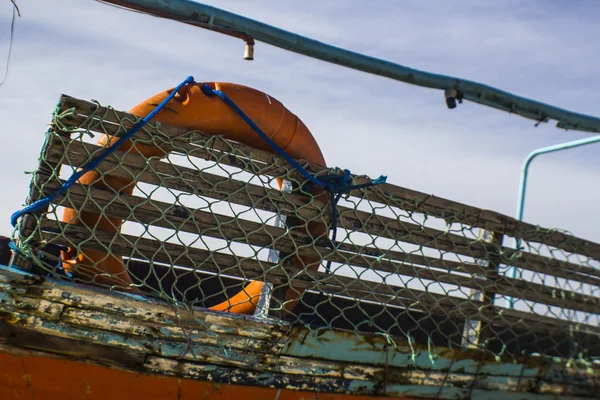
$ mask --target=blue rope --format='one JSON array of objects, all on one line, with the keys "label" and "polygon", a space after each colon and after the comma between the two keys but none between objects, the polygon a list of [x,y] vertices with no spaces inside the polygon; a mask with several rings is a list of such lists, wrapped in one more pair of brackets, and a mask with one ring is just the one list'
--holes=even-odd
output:
[{"label": "blue rope", "polygon": [[[232,108],[258,135],[288,162],[309,180],[308,185],[304,189],[309,190],[311,184],[319,186],[329,192],[332,206],[332,220],[331,224],[332,236],[330,243],[331,248],[334,248],[337,235],[337,222],[338,218],[337,209],[337,205],[343,194],[354,190],[368,187],[386,182],[387,177],[383,175],[373,181],[358,185],[351,185],[350,170],[344,169],[344,175],[328,175],[317,178],[304,169],[296,160],[291,157],[264,133],[226,94],[219,90],[213,89],[207,84],[203,84],[201,87],[202,92],[209,97],[216,95]],[[331,260],[326,263],[326,273],[331,274]],[[318,307],[323,294],[320,290],[316,306]],[[311,326],[316,316],[316,311],[308,323]]]},{"label": "blue rope", "polygon": [[[222,91],[212,89],[205,83],[200,87],[204,94],[210,97],[216,95],[226,103],[268,144],[307,179],[309,184],[317,185],[330,193],[332,206],[332,222],[331,227],[332,231],[331,247],[335,241],[337,233],[337,204],[341,198],[342,194],[358,189],[364,188],[386,182],[387,177],[383,175],[368,183],[357,185],[351,185],[350,170],[344,170],[344,175],[328,175],[318,178],[309,173],[294,159],[290,156],[274,142],[226,95]],[[175,95],[184,85],[195,82],[193,77],[189,76],[170,93],[156,108],[140,121],[128,132],[100,155],[83,166],[81,170],[75,173],[55,192],[12,214],[11,223],[14,228],[20,217],[26,214],[36,212],[46,208],[57,196],[64,193],[78,180],[86,173],[94,169],[120,146],[129,139],[154,117]],[[329,261],[326,268],[327,272],[330,273],[331,261]],[[18,251],[18,247],[14,246],[14,250]]]},{"label": "blue rope", "polygon": [[203,84],[201,87],[202,92],[209,97],[215,95],[222,99],[227,104],[270,146],[303,175],[311,183],[323,188],[330,193],[339,194],[339,197],[335,197],[337,203],[342,194],[353,190],[367,187],[386,182],[387,177],[383,175],[369,183],[358,185],[350,185],[350,172],[346,169],[344,175],[330,175],[319,178],[315,177],[307,171],[294,159],[283,150],[256,125],[226,94],[219,90],[213,89],[207,84]]},{"label": "blue rope", "polygon": [[120,146],[128,140],[153,118],[175,95],[184,85],[195,82],[193,77],[189,76],[181,83],[152,111],[145,117],[135,125],[123,136],[116,142],[107,149],[99,156],[91,160],[75,173],[55,192],[44,198],[40,199],[28,206],[11,214],[11,225],[15,227],[19,218],[23,215],[39,211],[46,208],[57,196],[64,193],[78,180],[86,173],[94,169]]}]

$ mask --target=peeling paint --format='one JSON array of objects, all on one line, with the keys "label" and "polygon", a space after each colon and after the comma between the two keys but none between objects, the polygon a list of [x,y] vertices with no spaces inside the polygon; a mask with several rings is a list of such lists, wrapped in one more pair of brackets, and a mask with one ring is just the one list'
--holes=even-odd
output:
[{"label": "peeling paint", "polygon": [[[427,349],[416,345],[410,346],[397,338],[392,346],[385,337],[377,335],[338,331],[309,332],[305,329],[284,327],[231,316],[180,310],[181,318],[177,318],[176,310],[165,305],[83,287],[75,287],[49,280],[34,287],[14,281],[0,284],[0,329],[11,326],[41,335],[49,339],[60,338],[53,351],[68,356],[74,352],[66,343],[84,343],[92,360],[100,353],[94,346],[139,355],[140,362],[137,368],[147,373],[210,381],[214,384],[229,383],[273,388],[368,395],[440,397],[444,399],[467,398],[493,400],[502,398],[515,399],[540,399],[559,395],[583,398],[599,398],[600,365],[587,366],[588,370],[578,370],[540,358],[531,357],[520,363],[500,363],[476,351],[436,349],[437,359],[432,363]],[[30,348],[37,348],[34,342],[20,342],[16,336],[11,342]],[[118,365],[123,369],[130,369],[130,365]],[[49,349],[38,346],[41,352]]]}]

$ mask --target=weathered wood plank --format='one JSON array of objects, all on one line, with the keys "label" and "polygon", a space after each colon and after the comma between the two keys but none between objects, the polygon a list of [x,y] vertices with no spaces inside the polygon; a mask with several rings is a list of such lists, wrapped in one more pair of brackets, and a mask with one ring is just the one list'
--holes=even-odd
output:
[{"label": "weathered wood plank", "polygon": [[[311,387],[322,387],[326,385],[332,390],[343,393],[375,396],[379,395],[396,396],[421,396],[444,399],[469,398],[485,398],[486,390],[495,390],[505,396],[500,398],[511,398],[511,392],[519,393],[523,399],[523,392],[535,392],[536,378],[522,378],[486,377],[476,380],[471,376],[466,374],[425,371],[418,370],[397,372],[383,369],[367,369],[370,380],[359,380],[348,377],[341,381],[337,381],[341,366],[328,366],[316,364],[304,366],[304,371],[310,371],[312,379],[298,389],[305,390]],[[147,364],[149,368],[168,375],[178,375],[177,371],[181,371],[188,376],[194,376],[199,379],[207,379],[209,374],[212,379],[227,381],[234,374],[236,381],[244,384],[254,380],[267,381],[269,386],[280,388],[291,388],[297,385],[293,374],[262,373],[248,374],[241,370],[221,369],[211,370],[210,366],[155,357],[149,357]],[[547,386],[544,394],[563,394],[566,388]],[[589,396],[591,391],[582,388],[576,388],[571,395]],[[476,397],[468,397],[471,385],[479,389]],[[360,367],[354,367],[355,371],[360,370],[363,377],[365,373]]]},{"label": "weathered wood plank", "polygon": [[11,285],[3,283],[0,283],[0,303],[2,311],[0,311],[0,320],[7,322],[13,320],[11,319],[15,316],[12,314],[21,311],[25,311],[31,315],[43,317],[50,321],[58,321],[64,310],[64,305],[53,302],[43,298],[21,298],[15,299],[13,295],[10,294]]},{"label": "weathered wood plank", "polygon": [[33,350],[37,356],[50,354],[69,360],[93,361],[102,365],[109,365],[114,367],[138,370],[142,368],[147,357],[145,353],[130,351],[103,344],[90,343],[74,339],[45,334],[40,332],[9,324],[0,324],[0,351],[20,354],[24,349],[27,355],[32,355],[26,350]]},{"label": "weathered wood plank", "polygon": [[[496,272],[493,281],[456,275],[419,266],[367,257],[361,254],[363,247],[350,245],[340,246],[351,251],[334,250],[313,244],[314,239],[300,233],[239,218],[210,213],[149,199],[121,194],[116,195],[110,192],[80,185],[75,185],[70,188],[69,197],[58,196],[55,203],[91,212],[102,212],[106,215],[183,232],[225,239],[278,250],[303,256],[318,254],[322,259],[347,265],[376,270],[461,286],[487,292],[494,292],[513,297],[593,313],[600,313],[600,299],[590,295],[584,295],[571,291],[551,287],[518,279],[500,278]],[[495,243],[494,248],[500,247],[500,243]],[[94,202],[87,201],[93,197]]]},{"label": "weathered wood plank", "polygon": [[[95,239],[89,239],[89,231],[79,226],[67,225],[53,221],[43,221],[42,228],[56,231],[64,231],[65,235],[47,237],[67,246],[69,242],[65,237],[73,239],[79,237],[86,242],[84,247],[101,251],[110,243],[114,253],[130,256],[153,257],[155,261],[167,263],[175,261],[178,265],[197,269],[199,259],[203,270],[218,272],[226,265],[230,274],[240,273],[248,279],[260,279],[277,283],[291,283],[294,287],[319,290],[335,294],[344,294],[352,297],[421,310],[436,314],[448,315],[481,320],[491,324],[544,332],[571,329],[571,325],[567,321],[519,311],[492,307],[481,309],[481,304],[473,300],[454,298],[434,293],[351,278],[338,275],[331,275],[318,271],[308,271],[296,269],[284,269],[280,266],[271,264],[265,261],[255,260],[162,242],[162,248],[157,250],[155,241],[112,232],[94,231]],[[600,332],[600,327],[582,324],[576,324],[577,330],[583,332]]]},{"label": "weathered wood plank", "polygon": [[[100,349],[107,348],[122,351],[122,356],[109,356],[113,365],[121,363],[128,368],[139,368],[140,353],[148,356],[143,368],[165,375],[170,373],[184,378],[211,379],[204,374],[213,370],[213,379],[229,383],[244,383],[246,379],[254,379],[251,385],[270,386],[274,383],[297,389],[310,384],[312,390],[334,391],[343,389],[355,394],[360,387],[370,388],[370,394],[395,394],[420,386],[435,388],[453,389],[448,394],[456,395],[456,390],[505,391],[514,393],[561,394],[586,396],[593,399],[598,394],[598,386],[592,383],[600,376],[600,366],[590,365],[584,379],[576,382],[553,362],[545,359],[521,361],[500,365],[489,355],[481,365],[476,352],[459,352],[439,349],[433,363],[424,347],[398,342],[392,346],[384,336],[340,332],[308,333],[305,328],[295,328],[284,333],[278,325],[262,325],[279,334],[272,335],[285,345],[279,348],[283,354],[269,352],[272,348],[263,348],[268,352],[261,355],[259,347],[220,352],[227,342],[212,346],[192,344],[193,354],[180,339],[161,334],[162,329],[153,332],[154,337],[150,337],[140,330],[129,330],[129,334],[114,331],[113,327],[126,330],[122,317],[116,325],[112,323],[119,311],[112,307],[98,308],[98,294],[111,298],[113,293],[95,288],[79,287],[76,318],[70,320],[70,324],[45,320],[43,316],[30,315],[27,308],[16,316],[19,332],[28,331],[40,338],[39,342],[54,344],[53,351],[43,344],[40,349],[66,355],[70,342],[95,361],[102,356]],[[215,331],[227,331],[234,322],[243,330],[249,330],[256,323],[229,315],[215,316]],[[130,296],[122,296],[139,309],[157,308],[153,315],[161,315],[164,305],[148,303]],[[13,281],[10,293],[17,300],[32,288],[28,284]],[[48,280],[39,286],[66,293],[72,286],[59,281]],[[90,314],[81,304],[92,304],[98,310]],[[145,321],[149,312],[139,312],[132,315]],[[35,348],[36,344],[30,340],[24,340],[25,348]],[[145,368],[155,362],[165,368]],[[304,354],[294,354],[293,348],[304,349]],[[189,316],[183,315],[182,320],[192,321]],[[103,330],[90,325],[104,326]],[[414,349],[418,354],[411,358]]]},{"label": "weathered wood plank", "polygon": [[[147,162],[140,157],[131,154],[125,155],[117,152],[114,156],[104,161],[97,170],[124,177],[138,176],[140,180],[148,183],[228,201],[278,213],[295,214],[307,221],[322,221],[328,224],[331,213],[327,205],[314,199],[309,205],[306,196],[294,194],[283,194],[278,191],[244,183],[232,181],[225,177],[213,175],[204,172],[199,177],[195,170],[155,160]],[[340,227],[424,246],[477,258],[487,259],[490,249],[479,241],[429,228],[424,228],[418,225],[396,221],[390,218],[378,216],[374,219],[372,214],[340,207]],[[600,286],[600,270],[590,266],[580,265],[525,252],[520,253],[515,259],[516,250],[505,247],[498,247],[495,251],[501,253],[500,262],[533,271]],[[78,144],[72,143],[73,153],[69,152],[71,164],[76,161],[84,163],[90,151],[90,145],[81,145],[86,148],[82,153],[78,153]],[[180,178],[165,180],[155,172]]]},{"label": "weathered wood plank", "polygon": [[[13,276],[6,282],[19,288],[14,290],[3,288],[4,292],[12,298],[18,299],[19,303],[36,304],[40,299],[60,305],[91,311],[100,311],[130,319],[143,321],[170,326],[180,326],[227,335],[232,334],[254,338],[276,339],[272,325],[266,320],[257,321],[250,317],[233,314],[226,314],[211,312],[205,309],[197,309],[191,311],[184,307],[178,307],[151,299],[133,296],[92,286],[82,285],[49,279],[42,283],[33,283],[29,280],[18,280]],[[13,272],[5,268],[0,268],[0,276]],[[240,320],[246,321],[241,325]]]},{"label": "weathered wood plank", "polygon": [[[73,340],[77,342],[101,344],[130,353],[158,355],[169,358],[191,359],[216,365],[230,365],[242,367],[248,367],[255,363],[259,362],[260,356],[245,349],[236,349],[228,346],[228,342],[224,341],[215,346],[206,345],[195,341],[186,343],[170,341],[167,336],[159,339],[150,337],[129,335],[107,329],[111,327],[106,325],[101,329],[93,328],[89,325],[77,325],[72,323],[68,325],[58,322],[47,321],[41,318],[20,313],[15,315],[17,319],[10,325],[17,325],[22,328],[53,337]],[[81,320],[72,320],[69,322],[78,322]],[[109,320],[105,323],[110,324]]]},{"label": "weathered wood plank", "polygon": [[[546,244],[572,253],[576,253],[600,260],[600,244],[565,234],[552,229],[547,229],[519,221],[511,217],[495,212],[474,207],[405,188],[389,184],[383,184],[351,194],[356,195],[411,211],[421,212],[444,219],[449,222],[458,222],[512,236],[520,237],[524,241]],[[74,107],[77,113],[83,118],[69,117],[64,121],[74,126],[79,126],[84,119],[88,121],[87,127],[111,134],[123,134],[138,118],[130,114],[98,106],[92,103],[65,95],[60,98],[64,109]],[[187,129],[160,123],[160,129],[156,129],[157,123],[149,123],[146,128],[147,138],[158,135],[183,142],[189,137]],[[271,153],[236,143],[228,143],[214,148],[217,150],[229,152],[233,148],[241,154],[252,155],[252,159],[269,163],[276,157]],[[210,136],[196,132],[197,140],[211,140]],[[305,165],[309,171],[319,172],[323,169],[312,165]],[[354,176],[357,183],[364,183],[368,179]],[[98,123],[98,118],[102,119],[101,129],[93,125]],[[92,111],[96,114],[96,118],[88,118]],[[112,123],[111,122],[117,124],[117,131]]]},{"label": "weathered wood plank", "polygon": [[[330,223],[331,213],[328,204],[301,194],[290,193],[284,194],[277,190],[233,180],[228,177],[215,175],[204,171],[200,174],[194,169],[157,160],[148,161],[138,155],[115,152],[113,158],[107,159],[96,169],[100,172],[122,177],[137,177],[137,181],[195,194],[278,213],[291,214],[305,221]],[[426,227],[362,211],[339,206],[338,210],[339,218],[338,226],[344,228],[371,234],[395,240],[453,252],[472,257],[478,256],[485,257],[486,249],[476,240]],[[77,145],[69,145],[68,164],[78,167],[85,163],[89,156],[87,151],[82,154],[76,154]],[[177,177],[177,179],[165,179],[165,177]],[[80,163],[75,162],[78,155]]]},{"label": "weathered wood plank", "polygon": [[[326,273],[295,268],[287,268],[265,261],[239,257],[227,254],[188,247],[172,243],[162,243],[157,249],[156,241],[113,232],[94,230],[94,237],[90,238],[89,231],[84,227],[65,224],[54,221],[43,221],[41,228],[53,232],[45,237],[52,242],[69,246],[81,241],[80,246],[91,250],[104,251],[109,245],[114,254],[132,257],[151,258],[156,262],[172,264],[190,268],[200,268],[204,271],[219,273],[226,268],[228,275],[235,275],[250,279],[259,279],[278,284],[291,284],[300,288],[319,290],[334,294],[356,295],[358,299],[373,300],[388,304],[419,309],[425,306],[427,311],[445,314],[450,310],[462,312],[461,306],[469,307],[471,313],[477,313],[478,303],[471,301],[444,295],[337,275],[330,275]],[[58,231],[63,233],[57,236]]]},{"label": "weathered wood plank", "polygon": [[141,321],[127,317],[111,315],[101,311],[67,307],[60,317],[61,321],[68,324],[95,329],[108,330],[133,336],[138,336],[160,340],[167,340],[171,342],[182,343],[194,342],[206,346],[213,346],[217,347],[225,345],[229,348],[238,349],[269,354],[278,354],[282,345],[273,340],[275,335],[254,337],[246,335],[240,335],[236,332],[224,333],[218,333],[205,329],[199,329],[192,324],[171,326],[149,321]]}]

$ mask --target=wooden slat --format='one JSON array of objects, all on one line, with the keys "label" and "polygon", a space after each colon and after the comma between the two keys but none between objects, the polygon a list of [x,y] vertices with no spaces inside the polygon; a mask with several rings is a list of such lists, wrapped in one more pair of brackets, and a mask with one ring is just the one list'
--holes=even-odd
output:
[{"label": "wooden slat", "polygon": [[[315,200],[306,205],[307,197],[296,194],[283,194],[279,191],[245,183],[232,181],[228,178],[214,175],[204,172],[200,175],[195,170],[153,159],[148,161],[139,156],[115,152],[100,165],[97,170],[117,176],[127,177],[136,176],[140,181],[173,189],[202,195],[273,212],[294,213],[305,220],[327,220],[330,215],[329,207],[323,203]],[[502,252],[501,262],[512,264],[517,267],[591,284],[600,285],[600,271],[592,267],[575,264],[529,253],[521,253],[519,258],[510,260],[516,250],[504,247],[489,247],[478,241],[413,224],[401,223],[386,217],[373,218],[372,214],[340,207],[340,226],[351,229],[392,239],[404,241],[478,258],[486,259],[491,252]],[[72,165],[81,166],[98,147],[86,143],[71,142],[66,160]],[[166,176],[179,177],[176,179],[163,179],[157,172]]]},{"label": "wooden slat", "polygon": [[[573,273],[567,269],[570,267],[573,268],[580,273],[597,277],[600,277],[600,270],[597,269],[590,266],[582,266],[565,262],[553,262],[552,267],[557,269],[566,270],[566,272],[562,275],[556,275],[557,273],[548,272],[544,264],[536,263],[536,260],[531,259],[531,255],[527,253],[523,253],[521,258],[513,263],[516,266],[537,271],[535,272],[547,273],[573,280],[583,281],[587,280],[587,276],[578,276],[578,273]],[[451,251],[466,255],[481,258],[485,257],[480,254],[474,254],[473,252],[477,250],[477,246],[471,245],[468,253],[460,252],[461,248],[453,248],[454,243],[450,243],[450,247],[442,240],[435,239],[435,246],[443,250]],[[346,219],[342,219],[340,226],[352,229],[356,229],[356,221]],[[221,158],[220,161],[224,163],[240,167],[244,167],[248,161],[241,163],[238,161],[231,162],[232,158]],[[219,145],[217,143],[218,139],[211,144],[211,152],[213,147],[216,148],[229,148],[236,145],[228,143]],[[507,249],[504,253],[508,255],[502,261],[506,263],[512,262],[510,259],[510,255],[515,252],[513,249]],[[426,234],[424,237],[420,237],[420,242],[416,244],[424,245],[433,241],[430,236],[428,241]],[[400,236],[410,234],[415,231],[400,230],[400,231],[394,231],[393,233]],[[180,138],[186,131],[179,128],[173,128]],[[377,230],[381,231],[381,224],[375,224],[374,229],[376,232]],[[522,264],[526,264],[528,263],[535,263],[535,267],[529,268]],[[345,216],[350,215],[347,208],[341,211],[346,213]],[[457,237],[462,239],[462,244],[467,246],[463,237],[457,236]],[[109,126],[112,124],[107,124],[103,123],[103,127]],[[245,151],[249,151],[247,146],[244,146]],[[324,217],[327,217],[328,213],[326,211]],[[199,147],[195,147],[197,153]],[[363,226],[363,228],[369,228],[369,226]],[[536,229],[536,232],[540,232],[540,229]],[[345,222],[349,222],[349,224],[344,225]],[[116,130],[111,133],[118,133]],[[118,126],[113,125],[113,129]],[[110,129],[105,129],[110,133]],[[120,127],[118,128],[122,130],[124,128]],[[274,158],[270,154],[269,157]],[[167,132],[172,134],[174,132]],[[408,224],[401,224],[406,226]],[[390,229],[394,227],[391,225]],[[537,270],[538,267],[541,270]],[[211,139],[215,140],[214,137]],[[160,128],[163,129],[164,126]]]},{"label": "wooden slat", "polygon": [[[49,194],[48,187],[54,185],[58,180],[61,165],[60,159],[52,155],[58,152],[65,152],[68,139],[68,135],[53,127],[47,132],[43,150],[40,156],[38,165],[32,177],[32,179],[26,205],[30,205]],[[32,214],[26,214],[21,217],[20,225],[18,227],[18,236],[15,241],[17,245],[23,240],[27,241],[37,239],[31,235],[34,235],[37,219]],[[14,252],[9,263],[14,267],[26,271],[40,273],[36,266],[29,257],[24,257],[18,252]],[[43,212],[47,211],[47,206],[38,211]]]},{"label": "wooden slat", "polygon": [[[295,203],[307,207],[311,206],[302,203],[307,201],[306,197],[299,195],[288,194],[283,199],[279,191],[269,191],[267,195],[251,196],[245,193],[233,193],[220,189],[208,192],[213,187],[204,181],[218,182],[224,184],[229,183],[227,179],[203,172],[201,178],[191,178],[190,183],[186,177],[192,175],[192,170],[152,160],[148,163],[150,171],[145,170],[139,165],[147,163],[141,158],[132,154],[125,156],[120,151],[104,161],[105,165],[99,167],[97,171],[108,171],[115,176],[130,178],[134,174],[147,183],[159,185],[163,182],[163,187],[184,191],[199,191],[204,186],[209,187],[201,192],[219,200],[223,200],[238,204],[252,206],[253,201],[259,209],[274,212],[290,210],[289,204],[283,200],[289,197],[294,199]],[[432,267],[473,274],[485,274],[485,269],[473,263],[442,260],[438,258],[392,250],[378,249],[374,247],[358,246],[346,243],[335,242],[336,246],[341,250],[352,251],[370,256],[396,259],[404,262],[425,265]],[[70,165],[81,166],[99,147],[89,144],[75,141],[70,144],[66,157],[63,161]],[[293,238],[300,244],[311,244],[316,240],[299,234]],[[165,179],[151,171],[159,171],[164,174],[176,174],[172,176],[185,176],[185,179]],[[265,189],[250,184],[250,192],[257,193]],[[324,248],[329,241],[318,240]],[[269,195],[274,195],[270,202],[263,199]],[[309,215],[314,216],[317,207],[312,207],[314,212]],[[209,218],[210,223],[217,223],[213,218]],[[239,187],[245,187],[240,182]]]},{"label": "wooden slat", "polygon": [[494,325],[539,332],[553,332],[574,329],[581,333],[600,334],[600,327],[583,324],[572,325],[567,321],[515,310],[509,310],[496,307],[482,307],[483,303],[471,300],[461,299],[418,290],[324,273],[319,271],[309,271],[293,268],[285,268],[271,263],[164,242],[157,249],[157,241],[114,232],[94,231],[94,236],[90,238],[90,232],[86,227],[64,224],[56,221],[44,220],[40,227],[44,232],[43,236],[51,243],[70,245],[79,240],[81,248],[103,251],[110,246],[112,253],[127,256],[134,256],[191,268],[199,268],[208,272],[219,272],[226,268],[227,274],[238,275],[248,279],[261,279],[280,284],[290,282],[293,286],[308,289],[321,290],[326,293],[349,295],[356,298],[409,308],[438,315],[475,319]]},{"label": "wooden slat", "polygon": [[[251,280],[257,279],[264,280],[277,284],[290,284],[304,289],[321,290],[327,293],[340,294],[360,293],[359,299],[372,294],[373,301],[406,307],[412,306],[416,308],[428,306],[427,311],[433,311],[437,307],[437,313],[445,314],[443,307],[456,307],[466,300],[444,295],[354,278],[295,268],[284,268],[280,265],[252,259],[165,242],[159,244],[154,240],[117,233],[95,230],[91,236],[89,228],[44,219],[40,227],[47,232],[43,236],[51,243],[69,245],[77,244],[84,249],[104,251],[109,247],[113,254],[131,257],[137,257],[163,263],[196,269],[200,269],[205,272],[212,272],[238,276]],[[468,306],[475,311],[481,305],[476,302],[468,301]]]},{"label": "wooden slat", "polygon": [[[284,194],[277,190],[233,180],[227,177],[212,174],[203,171],[200,175],[197,170],[153,159],[149,161],[137,155],[114,152],[112,156],[103,161],[95,170],[112,175],[130,178],[136,175],[137,181],[191,193],[205,195],[209,197],[274,212],[290,213],[307,221],[317,221],[329,224],[332,215],[328,204],[306,196],[292,193]],[[344,207],[338,207],[340,227],[419,245],[453,252],[472,257],[479,256],[484,257],[488,250],[484,245],[475,240],[407,222],[400,222],[394,219]],[[84,143],[73,142],[69,147],[66,162],[79,168],[88,158],[91,150],[100,148]]]},{"label": "wooden slat", "polygon": [[432,195],[389,184],[382,185],[366,189],[365,198],[382,202],[389,205],[399,207],[408,211],[422,212],[445,220],[449,222],[455,222],[492,231],[521,239],[526,242],[539,243],[558,248],[567,252],[586,256],[600,261],[600,244],[551,229],[540,227],[494,211],[482,209]]},{"label": "wooden slat", "polygon": [[[580,254],[600,261],[600,244],[565,234],[552,229],[547,229],[519,221],[511,217],[492,211],[482,209],[390,184],[383,184],[351,194],[398,207],[408,211],[423,212],[450,222],[456,222],[497,232],[515,237],[519,237],[525,241],[544,244],[558,248],[568,252]],[[77,113],[87,116],[94,112],[97,118],[102,118],[104,122],[109,122],[120,124],[126,121],[131,121],[116,130],[108,124],[103,124],[107,132],[123,133],[126,128],[131,127],[138,118],[130,114],[104,108],[88,102],[64,95],[60,98],[64,109],[75,107]],[[216,150],[223,150],[227,151],[226,147],[232,147],[246,154],[252,154],[252,159],[271,163],[274,157],[271,153],[235,143],[230,143],[226,145],[216,146]],[[179,127],[161,124],[159,130],[155,128],[155,123],[147,124],[147,130],[150,135],[162,134],[172,138],[185,138],[187,130]],[[81,122],[80,118],[67,117],[63,120],[68,123],[69,119],[76,125]],[[309,171],[318,172],[324,169],[313,165],[306,165]],[[357,183],[366,182],[365,177],[356,177]],[[204,136],[204,140],[209,140],[210,136]]]},{"label": "wooden slat", "polygon": [[74,184],[71,188],[68,197],[58,197],[55,203],[91,212],[104,212],[105,215],[183,232],[225,239],[262,247],[273,248],[281,251],[306,256],[318,254],[321,258],[342,264],[408,276],[480,290],[488,293],[492,292],[541,303],[593,313],[598,313],[600,309],[600,299],[570,291],[546,286],[518,279],[495,277],[494,281],[462,276],[413,265],[365,257],[360,246],[346,245],[351,251],[336,251],[313,243],[311,238],[300,233],[239,218],[210,213],[164,202],[126,195],[116,195],[107,191]]},{"label": "wooden slat", "polygon": [[[482,246],[473,241],[458,235],[448,235],[449,238],[448,243],[444,243],[445,233],[443,232],[428,228],[424,228],[413,224],[407,224],[411,229],[404,229],[403,233],[412,236],[416,236],[420,235],[419,240],[414,242],[419,245],[426,246],[430,243],[434,243],[433,247],[445,250],[476,257],[481,257],[481,253],[485,256],[489,251],[485,246]],[[511,263],[515,266],[533,270],[539,272],[549,273],[558,276],[557,273],[562,273],[565,278],[571,279],[578,278],[577,280],[584,281],[584,278],[586,283],[590,283],[590,276],[584,276],[584,274],[588,274],[592,276],[600,276],[600,272],[593,267],[581,266],[574,264],[551,259],[528,253],[522,253],[520,258]],[[535,301],[539,301],[539,293],[542,292],[541,296],[547,296],[554,299],[554,303],[548,303],[556,306],[565,307],[565,300],[557,299],[550,293],[553,289],[542,285],[538,285],[539,290],[537,298],[529,298]],[[343,216],[341,225],[344,226],[344,222],[350,221],[350,228],[365,231],[364,227],[366,226],[365,222],[368,212],[361,216],[365,219],[358,219],[358,223],[363,225],[356,227],[356,221],[352,221],[352,218],[349,218],[345,215]],[[386,220],[384,217],[376,217],[380,219],[383,218],[383,222],[375,223],[376,227],[379,232],[386,231],[390,224],[397,224],[397,221],[390,219]],[[186,169],[185,167],[177,167],[170,165],[172,167],[176,169],[175,173],[182,173],[181,169],[191,174],[196,171]],[[592,312],[598,310],[595,303],[585,305],[587,311]],[[266,152],[263,155],[265,163],[270,163],[274,156]],[[512,249],[502,249],[506,255],[503,261],[507,262],[512,253],[511,254]],[[222,145],[223,151],[227,152],[231,151],[231,143],[226,143]],[[233,158],[229,158],[223,163],[228,164],[228,160],[230,165],[240,166],[240,162],[232,162]],[[432,279],[446,283],[444,280],[440,280],[441,275],[432,274]],[[510,282],[507,290],[518,291],[514,286],[515,282]],[[467,281],[462,281],[457,284],[455,280],[453,283],[468,287],[468,279],[470,278],[465,278]],[[398,235],[397,231],[388,236],[381,236],[397,239]],[[343,212],[356,214],[356,211],[348,209],[342,209]],[[174,128],[174,132],[181,136],[183,132],[178,128]],[[256,151],[245,146],[244,149],[253,151],[253,158],[256,158]],[[275,207],[268,210],[274,212],[279,211],[279,208]],[[122,129],[122,127],[113,124],[111,129],[117,128]],[[466,250],[460,248],[461,245],[468,249],[468,253],[463,252]],[[161,131],[165,132],[165,126],[161,125]],[[213,175],[212,177],[216,180],[221,179],[221,177],[217,177]],[[299,197],[301,202],[305,202],[305,198]],[[582,299],[583,296],[580,295],[579,301],[585,303]],[[263,191],[268,193],[268,197],[272,197],[268,190]],[[371,262],[369,259],[366,264],[367,268]],[[414,266],[409,266],[410,270],[414,270]],[[511,295],[508,291],[502,293],[504,294]],[[424,236],[423,234],[423,230],[428,230]],[[93,128],[102,131],[106,131],[104,129]],[[555,273],[547,272],[554,269]],[[252,193],[260,193],[260,190],[255,190],[257,191]],[[356,255],[349,254],[356,259]],[[144,165],[141,163],[136,164],[139,166]],[[248,204],[253,206],[257,203],[253,202],[253,204]],[[527,266],[533,264],[533,268]],[[390,228],[393,229],[397,227],[393,226]],[[195,150],[199,149],[196,145]],[[367,230],[368,234],[372,232]],[[277,191],[273,191],[271,192],[278,193]],[[131,119],[132,123],[135,119]],[[214,151],[212,147],[210,151]],[[257,189],[264,189],[259,187]],[[338,252],[338,254],[344,254],[339,252]],[[219,142],[220,141],[215,141],[215,143]],[[527,281],[526,284],[530,285]],[[192,182],[195,184],[198,182]],[[568,269],[564,269],[565,266]],[[423,277],[420,274],[419,277]],[[524,288],[526,292],[528,290]],[[119,133],[115,131],[114,133]],[[188,143],[182,142],[184,144]]]}]

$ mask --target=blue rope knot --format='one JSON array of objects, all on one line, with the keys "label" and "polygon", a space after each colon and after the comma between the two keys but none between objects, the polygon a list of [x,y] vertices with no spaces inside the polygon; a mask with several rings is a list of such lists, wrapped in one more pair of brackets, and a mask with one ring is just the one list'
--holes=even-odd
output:
[{"label": "blue rope knot", "polygon": [[[351,183],[351,173],[348,169],[344,169],[344,174],[342,175],[335,174],[323,176],[316,178],[322,182],[321,187],[328,192],[338,195],[349,193],[350,191],[364,188],[384,183],[386,182],[387,176],[382,175],[376,179],[363,184],[353,185]],[[305,186],[305,191],[309,191],[313,184],[313,183],[309,181]]]},{"label": "blue rope knot", "polygon": [[[332,229],[331,248],[335,247],[334,243],[337,235],[337,222],[338,218],[337,211],[337,205],[343,194],[347,194],[351,191],[385,183],[387,179],[387,176],[382,175],[378,178],[367,183],[356,185],[351,185],[351,172],[346,168],[343,175],[327,175],[317,178],[323,183],[322,187],[328,192],[330,193],[330,198],[332,209],[332,217],[330,230]],[[312,184],[312,182],[307,182],[304,189],[305,191],[309,191]],[[329,272],[330,266],[330,261],[327,267],[327,272]]]},{"label": "blue rope knot", "polygon": [[327,175],[317,178],[325,184],[324,189],[330,193],[340,194],[347,193],[352,189],[350,175],[350,171],[346,169],[344,171],[344,175]]}]

